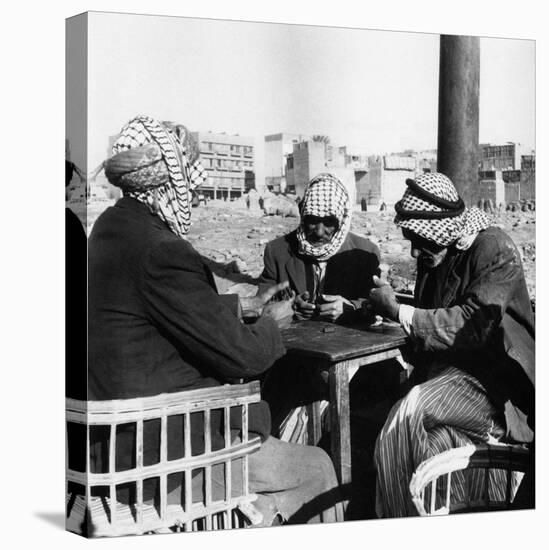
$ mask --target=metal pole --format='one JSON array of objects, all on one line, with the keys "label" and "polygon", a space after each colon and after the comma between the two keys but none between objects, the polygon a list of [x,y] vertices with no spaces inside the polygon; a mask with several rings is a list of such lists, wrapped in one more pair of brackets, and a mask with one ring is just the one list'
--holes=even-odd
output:
[{"label": "metal pole", "polygon": [[480,46],[478,37],[441,35],[440,40],[439,103],[437,170],[450,178],[467,205],[473,204],[476,200],[478,184],[479,151],[478,135],[479,131],[479,92],[480,70]]}]

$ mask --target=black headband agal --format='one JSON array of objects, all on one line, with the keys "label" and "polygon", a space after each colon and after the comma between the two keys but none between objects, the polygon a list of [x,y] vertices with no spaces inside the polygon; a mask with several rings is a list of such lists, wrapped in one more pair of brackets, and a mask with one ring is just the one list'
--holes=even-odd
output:
[{"label": "black headband agal", "polygon": [[434,205],[444,209],[443,211],[407,210],[402,205],[402,200],[395,203],[395,210],[400,217],[407,219],[439,219],[443,218],[456,217],[462,214],[465,209],[465,204],[460,196],[457,201],[449,201],[438,196],[424,189],[417,184],[415,180],[408,178],[406,181],[407,186],[419,197]]}]

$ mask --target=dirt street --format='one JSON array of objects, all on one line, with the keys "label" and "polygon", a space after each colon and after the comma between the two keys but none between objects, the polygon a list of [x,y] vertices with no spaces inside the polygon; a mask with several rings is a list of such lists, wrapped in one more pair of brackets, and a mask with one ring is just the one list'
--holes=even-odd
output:
[{"label": "dirt street", "polygon": [[[247,210],[245,202],[241,200],[232,202],[212,201],[193,209],[193,222],[188,239],[203,256],[214,272],[220,293],[235,292],[241,295],[255,294],[257,278],[262,271],[264,246],[267,242],[292,230],[298,225],[298,219],[294,217],[268,216]],[[409,256],[409,245],[392,222],[395,213],[374,211],[364,212],[357,211],[353,213],[352,231],[373,241],[380,246],[383,272],[397,291],[412,291],[415,277],[415,261]],[[503,212],[494,216],[494,222],[501,227],[512,237],[522,256],[530,297],[535,300],[535,212]]]}]

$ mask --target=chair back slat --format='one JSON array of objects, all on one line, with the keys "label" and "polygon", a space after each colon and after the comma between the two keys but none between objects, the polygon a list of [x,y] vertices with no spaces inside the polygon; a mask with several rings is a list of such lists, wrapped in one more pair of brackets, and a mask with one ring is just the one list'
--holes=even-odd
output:
[{"label": "chair back slat", "polygon": [[[90,455],[90,425],[86,423],[86,436],[85,434],[86,443],[85,468],[85,472],[88,476],[89,475],[91,470]],[[67,469],[68,467],[68,461],[67,463]]]},{"label": "chair back slat", "polygon": [[248,412],[249,414],[248,403],[243,404],[242,419],[242,438],[244,442],[247,442],[248,438],[249,417]]},{"label": "chair back slat", "polygon": [[109,473],[114,473],[116,470],[115,464],[116,458],[116,436],[117,428],[116,430],[117,424],[111,422],[109,432],[109,462],[108,469]]},{"label": "chair back slat", "polygon": [[212,444],[211,435],[211,419],[210,410],[206,409],[204,412],[204,445],[205,453],[211,453],[211,442]]},{"label": "chair back slat", "polygon": [[163,465],[160,463],[144,466],[138,471],[136,468],[128,470],[118,471],[112,474],[108,472],[104,473],[91,473],[87,475],[83,472],[80,472],[68,469],[66,474],[69,480],[83,485],[89,482],[92,485],[107,485],[113,480],[117,485],[135,482],[140,478],[146,478],[157,477],[164,472],[169,475],[188,468],[193,470],[210,464],[212,465],[237,458],[241,456],[245,456],[256,450],[260,447],[260,439],[257,437],[249,440],[247,443],[239,443],[235,442],[231,447],[213,451],[208,455],[202,454],[188,458],[184,457],[172,460]]},{"label": "chair back slat", "polygon": [[166,518],[167,516],[168,505],[167,498],[168,500],[167,481],[167,475],[163,473],[160,477],[160,518]]},{"label": "chair back slat", "polygon": [[227,405],[223,408],[224,420],[224,443],[226,447],[230,447],[231,443],[230,420],[230,409]]},{"label": "chair back slat", "polygon": [[[259,382],[255,381],[246,384],[236,385],[226,385],[172,393],[165,393],[149,397],[113,400],[107,401],[82,401],[66,398],[66,418],[74,421],[71,417],[71,413],[85,415],[87,412],[90,416],[89,424],[95,419],[99,419],[101,414],[118,414],[117,423],[124,423],[126,415],[135,415],[147,419],[151,409],[155,415],[155,409],[165,408],[169,410],[169,414],[179,414],[187,411],[202,410],[209,408],[221,408],[226,405],[233,406],[237,403],[254,402],[259,401]],[[112,421],[112,415],[108,418]]]},{"label": "chair back slat", "polygon": [[167,436],[167,418],[166,411],[162,409],[161,419],[160,442],[160,463],[164,464],[167,460],[168,437]]},{"label": "chair back slat", "polygon": [[451,491],[451,480],[452,472],[448,472],[447,477],[446,497],[445,498],[445,506],[448,510],[450,509]]},{"label": "chair back slat", "polygon": [[435,478],[431,483],[430,505],[430,512],[434,514],[436,501],[437,487],[437,481]]},{"label": "chair back slat", "polygon": [[507,507],[510,507],[511,502],[512,480],[512,471],[507,469],[506,474],[506,481],[505,500],[507,504]]},{"label": "chair back slat", "polygon": [[[138,419],[136,427],[136,470],[140,473],[143,469],[144,441],[143,443],[144,436],[143,432],[144,428],[144,423],[143,419]],[[140,477],[136,482],[136,523],[140,524],[143,520],[143,478]]]},{"label": "chair back slat", "polygon": [[[69,446],[67,442],[67,528],[78,531],[84,517],[89,517],[92,536],[114,536],[126,534],[139,534],[175,526],[183,530],[230,528],[246,524],[238,519],[238,507],[255,499],[255,495],[249,495],[248,468],[248,455],[260,446],[259,438],[249,439],[248,434],[249,404],[260,401],[258,381],[247,384],[223,386],[143,398],[97,402],[86,402],[66,399],[67,438],[69,438],[68,424],[85,425],[85,446],[86,455],[84,472],[69,468]],[[149,420],[160,423],[158,458],[155,464],[144,464],[145,424]],[[106,468],[91,472],[92,426],[97,426],[98,434],[106,430]],[[168,422],[170,417],[182,418],[182,456],[168,460]],[[117,471],[117,446],[120,434],[134,437],[135,452],[130,468]],[[191,414],[202,414],[204,447],[193,455]],[[220,413],[225,425],[221,437],[225,444],[221,449],[213,450],[212,413],[214,409]],[[231,408],[239,409],[241,415],[242,441],[231,441]],[[183,483],[176,503],[169,500],[168,487],[171,474]],[[243,478],[242,489],[233,496],[233,474],[237,461],[241,463]],[[145,485],[156,482],[159,502],[151,504],[144,500]],[[225,485],[220,495],[214,498],[213,485],[213,469],[223,472],[221,478]],[[117,501],[121,485],[132,496],[129,504]],[[82,498],[76,493],[69,494],[71,483],[83,487]],[[105,487],[106,493],[101,493],[101,487]],[[203,477],[194,479],[196,473]],[[94,438],[93,447],[98,446]]]},{"label": "chair back slat", "polygon": [[142,524],[143,520],[143,479],[139,479],[136,483],[136,524]]},{"label": "chair back slat", "polygon": [[[189,469],[185,471],[185,483],[184,487],[185,493],[185,505],[184,510],[188,515],[190,511],[192,506],[192,471]],[[185,524],[185,529],[190,532],[192,524],[189,520]]]},{"label": "chair back slat", "polygon": [[186,458],[190,458],[192,454],[191,451],[191,428],[190,415],[188,412],[184,414],[184,455]]},{"label": "chair back slat", "polygon": [[111,505],[110,510],[110,518],[111,524],[113,529],[116,530],[117,526],[117,508],[116,504],[117,500],[116,486],[114,483],[109,485],[109,492]]},{"label": "chair back slat", "polygon": [[[225,486],[225,496],[226,500],[230,500],[232,493],[232,462],[229,460],[225,460],[224,464]],[[247,479],[245,476],[243,479]]]}]

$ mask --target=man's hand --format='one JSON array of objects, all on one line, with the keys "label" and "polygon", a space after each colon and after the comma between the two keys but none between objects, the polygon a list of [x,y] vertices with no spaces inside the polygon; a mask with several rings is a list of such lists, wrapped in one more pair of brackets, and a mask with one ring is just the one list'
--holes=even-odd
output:
[{"label": "man's hand", "polygon": [[317,309],[319,317],[321,320],[334,322],[343,314],[345,309],[354,309],[354,306],[345,298],[339,295],[330,295],[322,294],[321,297],[324,303],[317,305]]},{"label": "man's hand", "polygon": [[369,304],[375,313],[394,321],[398,321],[399,308],[399,304],[396,299],[395,294],[392,288],[388,283],[384,282],[378,277],[374,275],[373,280],[376,286],[371,289],[369,296]]},{"label": "man's hand", "polygon": [[276,302],[272,302],[267,304],[263,307],[262,316],[269,317],[275,321],[280,329],[288,328],[292,321],[294,313],[293,305],[294,303],[294,299]]},{"label": "man's hand", "polygon": [[252,297],[240,297],[241,308],[243,312],[243,316],[260,316],[265,305],[279,292],[290,287],[288,281],[284,281],[284,282],[271,286],[261,293],[259,293]]},{"label": "man's hand", "polygon": [[303,320],[310,319],[314,314],[316,310],[315,304],[309,302],[310,297],[309,292],[305,292],[295,298],[295,312],[297,320]]}]

